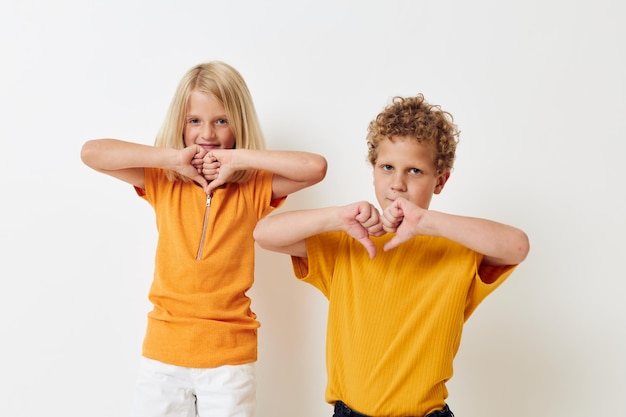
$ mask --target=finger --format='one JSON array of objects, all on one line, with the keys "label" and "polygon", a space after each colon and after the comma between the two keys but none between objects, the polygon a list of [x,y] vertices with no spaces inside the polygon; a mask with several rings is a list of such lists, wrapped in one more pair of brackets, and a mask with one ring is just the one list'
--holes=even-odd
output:
[{"label": "finger", "polygon": [[385,225],[384,224],[383,229],[386,233],[395,233],[397,231],[397,227]]},{"label": "finger", "polygon": [[385,234],[385,232],[384,227],[382,222],[378,222],[374,224],[368,227],[367,226],[368,233],[369,235],[378,236]]},{"label": "finger", "polygon": [[204,187],[204,192],[205,190],[206,195],[210,195],[212,194],[216,187],[211,184],[214,182],[210,181],[212,182],[208,182],[207,186]]},{"label": "finger", "polygon": [[383,229],[381,227],[381,229],[377,231],[371,232],[370,233],[371,236],[379,237],[385,235],[387,232]]},{"label": "finger", "polygon": [[362,224],[370,217],[369,211],[369,207],[367,206],[359,206],[357,209],[357,214],[356,212],[355,220]]},{"label": "finger", "polygon": [[201,175],[196,175],[193,179],[193,181],[197,183],[199,185],[205,190],[208,185],[208,183],[206,179]]},{"label": "finger", "polygon": [[207,190],[207,194],[211,193],[216,189],[223,185],[224,183],[223,179],[222,181],[219,177],[217,178],[212,180],[208,180],[211,181],[208,183]]},{"label": "finger", "polygon": [[400,206],[399,205],[399,200],[396,200],[384,210],[383,215],[385,217],[391,220],[396,219],[403,216],[403,212]]},{"label": "finger", "polygon": [[221,165],[218,161],[216,161],[208,162],[203,160],[202,163],[202,167],[205,169],[219,169]]},{"label": "finger", "polygon": [[201,159],[205,158],[204,157],[208,152],[207,150],[200,146],[196,146],[196,152],[194,156],[194,158]]},{"label": "finger", "polygon": [[206,178],[207,176],[212,177],[217,177],[219,173],[219,170],[210,168],[211,169],[204,168],[202,169],[202,173]]},{"label": "finger", "polygon": [[364,247],[367,251],[370,258],[371,259],[375,258],[376,253],[376,249],[375,244],[368,238],[370,237],[366,237],[364,238],[358,239],[358,240]]},{"label": "finger", "polygon": [[397,235],[384,244],[383,249],[386,252],[390,250],[395,248],[400,245],[401,241],[401,240]]},{"label": "finger", "polygon": [[193,159],[191,162],[191,164],[198,173],[198,174],[202,174],[203,167],[201,159]]},{"label": "finger", "polygon": [[219,176],[220,170],[220,169],[219,165],[209,164],[204,164],[203,167],[202,172],[206,179],[210,181],[215,179]]},{"label": "finger", "polygon": [[373,206],[370,202],[366,201],[362,201],[358,203],[358,210],[362,220],[364,220],[373,216],[375,216],[379,215],[379,213],[375,206]]},{"label": "finger", "polygon": [[395,232],[404,219],[402,218],[388,218],[388,216],[384,216],[382,220],[382,224],[385,231],[389,233]]},{"label": "finger", "polygon": [[379,216],[376,214],[372,213],[372,215],[360,223],[366,228],[376,227],[377,225],[381,224],[381,220]]}]

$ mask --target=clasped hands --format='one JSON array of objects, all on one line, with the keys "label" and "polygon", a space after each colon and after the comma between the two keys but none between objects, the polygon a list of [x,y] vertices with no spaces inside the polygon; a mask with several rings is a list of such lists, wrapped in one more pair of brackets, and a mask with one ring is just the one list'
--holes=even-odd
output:
[{"label": "clasped hands", "polygon": [[191,179],[203,188],[203,189],[208,196],[217,188],[226,183],[236,170],[233,166],[232,159],[232,154],[233,150],[227,149],[216,149],[208,150],[198,145],[193,145],[185,148],[180,151],[181,158],[178,172]]}]

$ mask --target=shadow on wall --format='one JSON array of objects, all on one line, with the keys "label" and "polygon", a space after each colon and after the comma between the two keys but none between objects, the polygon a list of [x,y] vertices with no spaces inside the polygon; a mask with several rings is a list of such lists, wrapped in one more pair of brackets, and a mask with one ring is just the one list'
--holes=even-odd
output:
[{"label": "shadow on wall", "polygon": [[252,300],[252,308],[261,324],[259,331],[259,358],[257,366],[258,380],[257,396],[259,417],[268,417],[293,414],[293,410],[298,410],[298,415],[305,417],[313,417],[323,415],[332,415],[332,409],[324,400],[325,380],[325,332],[327,309],[327,301],[319,291],[310,285],[298,281],[292,274],[290,256],[266,251],[257,247],[255,284],[249,294]]}]

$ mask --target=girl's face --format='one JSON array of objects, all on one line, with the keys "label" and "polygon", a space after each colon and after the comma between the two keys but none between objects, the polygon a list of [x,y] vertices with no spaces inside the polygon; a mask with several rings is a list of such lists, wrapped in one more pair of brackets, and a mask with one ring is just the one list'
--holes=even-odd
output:
[{"label": "girl's face", "polygon": [[216,149],[231,149],[235,147],[235,138],[230,126],[223,104],[213,95],[194,90],[191,93],[188,104],[183,135],[185,146],[196,144],[201,146],[207,150]]},{"label": "girl's face", "polygon": [[380,206],[383,210],[398,197],[402,197],[423,208],[428,209],[432,196],[441,192],[449,176],[449,171],[438,175],[435,169],[435,151],[432,146],[420,143],[412,137],[394,137],[393,140],[383,139],[379,144],[377,159],[374,168],[374,185],[376,197]]}]

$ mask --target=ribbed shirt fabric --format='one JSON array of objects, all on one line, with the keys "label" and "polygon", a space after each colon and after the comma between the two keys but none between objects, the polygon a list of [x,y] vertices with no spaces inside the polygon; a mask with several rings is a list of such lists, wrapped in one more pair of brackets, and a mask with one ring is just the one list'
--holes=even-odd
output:
[{"label": "ribbed shirt fabric", "polygon": [[480,302],[506,279],[515,267],[479,268],[483,256],[447,239],[424,236],[416,237],[389,252],[383,252],[383,244],[391,238],[390,234],[371,239],[376,243],[377,255],[371,260],[361,244],[344,233],[332,232],[307,238],[307,259],[291,257],[296,277],[317,287],[329,300],[327,335],[327,376],[326,401],[333,404],[339,399],[358,412],[376,417],[399,416],[422,416],[443,407],[448,394],[445,384],[453,375],[453,360],[458,350],[464,323]]},{"label": "ribbed shirt fabric", "polygon": [[[257,358],[257,329],[260,325],[250,307],[251,303],[246,293],[251,287],[254,279],[254,247],[253,230],[259,219],[284,202],[284,198],[272,201],[272,173],[257,172],[251,180],[243,184],[230,184],[213,192],[207,224],[204,224],[207,197],[202,188],[192,183],[168,181],[161,169],[145,169],[145,190],[136,189],[139,195],[150,203],[155,211],[158,234],[153,282],[149,292],[149,299],[155,308],[148,314],[147,329],[143,345],[143,355],[148,358],[183,367],[205,368],[254,362]],[[196,259],[204,226],[206,233],[200,260]]]}]

